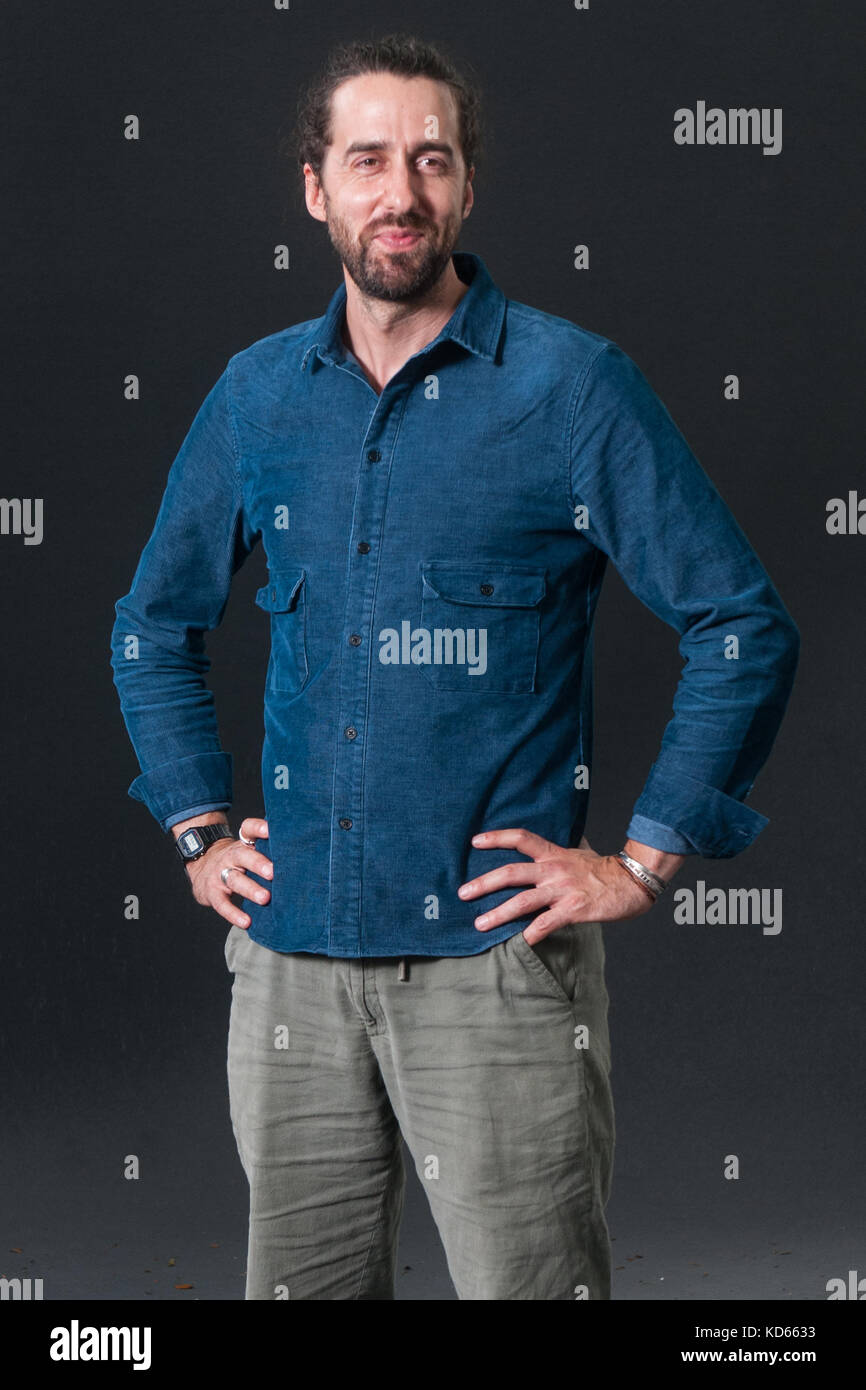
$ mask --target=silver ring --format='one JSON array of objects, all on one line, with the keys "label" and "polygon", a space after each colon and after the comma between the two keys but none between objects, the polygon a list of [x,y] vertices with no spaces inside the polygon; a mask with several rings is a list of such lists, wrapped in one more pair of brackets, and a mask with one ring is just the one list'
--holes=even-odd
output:
[{"label": "silver ring", "polygon": [[228,866],[221,870],[220,877],[224,886],[228,887],[227,876],[236,866]]},{"label": "silver ring", "polygon": [[255,840],[247,840],[239,830],[238,835],[240,840],[245,844],[253,848],[255,844]]}]

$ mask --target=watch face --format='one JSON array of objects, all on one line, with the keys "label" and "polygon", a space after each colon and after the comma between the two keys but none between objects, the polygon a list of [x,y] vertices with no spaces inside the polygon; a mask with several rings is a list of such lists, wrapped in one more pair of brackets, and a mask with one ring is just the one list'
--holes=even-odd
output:
[{"label": "watch face", "polygon": [[196,830],[191,829],[183,833],[179,839],[179,843],[185,854],[190,855],[196,854],[204,847],[202,839]]}]

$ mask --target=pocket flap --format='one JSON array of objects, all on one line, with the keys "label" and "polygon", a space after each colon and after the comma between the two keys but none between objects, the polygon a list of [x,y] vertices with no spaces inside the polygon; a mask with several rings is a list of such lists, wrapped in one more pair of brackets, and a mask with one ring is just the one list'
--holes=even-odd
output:
[{"label": "pocket flap", "polygon": [[256,605],[268,612],[281,612],[290,610],[295,604],[297,596],[305,577],[305,571],[296,569],[272,571],[268,583],[258,590],[255,596]]},{"label": "pocket flap", "polygon": [[421,565],[423,582],[440,597],[452,602],[482,606],[513,606],[526,607],[536,605],[546,593],[545,571],[511,567],[504,569],[497,562],[466,565],[441,561],[431,561]]}]

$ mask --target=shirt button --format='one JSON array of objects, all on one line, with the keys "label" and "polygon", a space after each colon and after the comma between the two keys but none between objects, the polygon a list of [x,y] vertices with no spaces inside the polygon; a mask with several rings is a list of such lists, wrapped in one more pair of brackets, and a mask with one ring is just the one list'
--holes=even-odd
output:
[{"label": "shirt button", "polygon": [[345,735],[349,740],[353,739],[357,737],[357,729],[353,726],[348,726],[345,730]]},{"label": "shirt button", "polygon": [[351,828],[353,823],[351,819],[344,817],[339,820],[339,826],[344,829],[348,829]]},{"label": "shirt button", "polygon": [[370,545],[366,542],[362,541],[358,543],[357,548],[358,552],[365,554],[370,551]]},{"label": "shirt button", "polygon": [[357,646],[361,644],[362,640],[361,636],[354,633],[350,635],[349,639],[350,645]]},{"label": "shirt button", "polygon": [[378,462],[381,458],[381,452],[377,449],[373,448],[373,449],[368,450],[367,457],[368,461],[373,462]]},{"label": "shirt button", "polygon": [[480,590],[483,595],[488,596],[494,592],[494,586],[489,583],[482,583],[480,586]]}]

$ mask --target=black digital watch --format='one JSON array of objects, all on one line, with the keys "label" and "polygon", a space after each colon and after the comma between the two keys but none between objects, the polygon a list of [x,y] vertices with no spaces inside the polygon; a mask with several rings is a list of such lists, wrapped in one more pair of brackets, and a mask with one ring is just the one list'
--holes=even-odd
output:
[{"label": "black digital watch", "polygon": [[223,838],[234,838],[233,833],[226,822],[190,827],[176,838],[175,847],[182,861],[187,864],[201,857],[213,843]]}]

